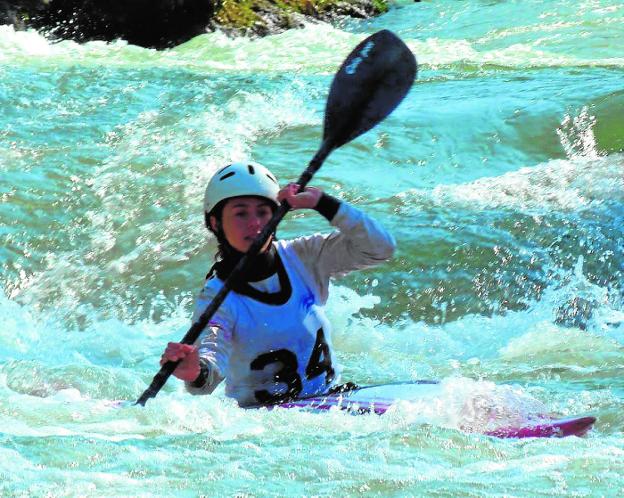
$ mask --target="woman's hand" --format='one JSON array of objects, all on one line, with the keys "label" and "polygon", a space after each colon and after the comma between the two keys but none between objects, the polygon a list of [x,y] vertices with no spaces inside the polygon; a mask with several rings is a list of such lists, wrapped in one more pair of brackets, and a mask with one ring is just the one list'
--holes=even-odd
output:
[{"label": "woman's hand", "polygon": [[323,193],[320,189],[313,187],[306,187],[303,191],[298,193],[299,185],[291,183],[280,190],[278,194],[278,199],[280,202],[285,200],[294,209],[303,209],[305,208],[314,209],[317,205]]},{"label": "woman's hand", "polygon": [[192,382],[200,375],[200,369],[199,356],[197,347],[186,344],[169,342],[161,358],[160,363],[161,366],[168,361],[181,361],[173,373],[174,376],[182,380]]}]

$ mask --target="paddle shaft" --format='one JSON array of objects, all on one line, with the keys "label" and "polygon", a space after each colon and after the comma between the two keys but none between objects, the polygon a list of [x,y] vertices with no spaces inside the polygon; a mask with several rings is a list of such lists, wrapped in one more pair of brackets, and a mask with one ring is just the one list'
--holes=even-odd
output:
[{"label": "paddle shaft", "polygon": [[[287,202],[283,201],[262,231],[256,238],[245,255],[240,260],[228,277],[224,282],[223,286],[206,309],[194,324],[190,328],[180,342],[184,344],[193,344],[198,338],[227,296],[234,284],[238,280],[246,273],[249,263],[259,252],[291,207]],[[144,406],[149,399],[155,397],[182,360],[165,362],[148,387],[135,403]],[[334,148],[329,143],[325,141],[296,182],[302,191],[321,166],[326,158]]]}]

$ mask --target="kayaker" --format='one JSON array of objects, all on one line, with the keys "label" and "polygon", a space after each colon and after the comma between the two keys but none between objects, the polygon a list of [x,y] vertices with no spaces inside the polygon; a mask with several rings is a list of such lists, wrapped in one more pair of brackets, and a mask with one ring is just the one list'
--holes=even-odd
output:
[{"label": "kayaker", "polygon": [[280,190],[276,177],[259,163],[232,163],[220,170],[211,178],[205,192],[204,207],[206,225],[218,241],[217,259],[196,302],[193,320],[196,321],[222,286],[224,281],[272,216],[281,201],[286,200],[293,209],[313,209],[325,217],[337,230],[327,234],[317,234],[285,241],[276,240],[274,233],[255,258],[244,280],[236,284],[195,344],[168,343],[160,362],[182,360],[173,375],[185,381],[187,390],[193,394],[210,394],[224,378],[226,395],[235,398],[243,407],[277,403],[301,397],[323,394],[350,387],[340,384],[340,368],[335,359],[331,338],[331,328],[323,308],[327,300],[330,278],[379,264],[392,256],[395,246],[394,238],[376,222],[358,209],[311,186],[297,194],[298,185],[290,184]]}]

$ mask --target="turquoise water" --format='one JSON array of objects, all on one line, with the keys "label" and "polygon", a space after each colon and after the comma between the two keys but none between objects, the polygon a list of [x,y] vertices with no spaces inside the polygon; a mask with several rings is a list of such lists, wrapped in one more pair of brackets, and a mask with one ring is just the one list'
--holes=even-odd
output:
[{"label": "turquoise water", "polygon": [[[123,43],[50,43],[37,34],[0,26],[0,318],[0,496],[621,496],[624,491],[624,286],[624,56],[624,6],[616,1],[399,2],[383,17],[333,26],[320,24],[251,42],[208,33],[170,51],[156,52]],[[331,155],[313,183],[377,216],[395,235],[400,248],[392,263],[335,281],[328,307],[346,379],[362,384],[426,378],[443,379],[443,395],[435,406],[401,406],[384,417],[241,410],[223,396],[191,397],[173,380],[145,407],[113,408],[111,400],[135,400],[153,377],[163,345],[187,332],[193,301],[216,249],[202,225],[201,199],[206,180],[224,163],[248,156],[270,166],[284,182],[296,178],[319,146],[324,104],[332,75],[346,54],[366,35],[384,27],[397,32],[419,58],[419,79],[404,103],[382,125]],[[538,411],[597,416],[595,430],[585,438],[513,441],[478,435],[493,414],[500,425]],[[320,216],[295,213],[280,226],[281,238],[328,228]],[[587,302],[592,314],[578,326],[563,326],[555,317],[570,312],[575,297]]]}]

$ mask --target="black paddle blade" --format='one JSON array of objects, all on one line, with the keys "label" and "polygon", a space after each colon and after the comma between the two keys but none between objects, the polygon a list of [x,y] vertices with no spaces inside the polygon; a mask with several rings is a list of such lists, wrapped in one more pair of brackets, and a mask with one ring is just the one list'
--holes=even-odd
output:
[{"label": "black paddle blade", "polygon": [[401,39],[388,30],[382,30],[370,36],[360,43],[345,60],[333,80],[325,110],[323,142],[330,150],[341,146],[372,128],[392,112],[405,96],[416,78],[417,64],[414,55]]}]

